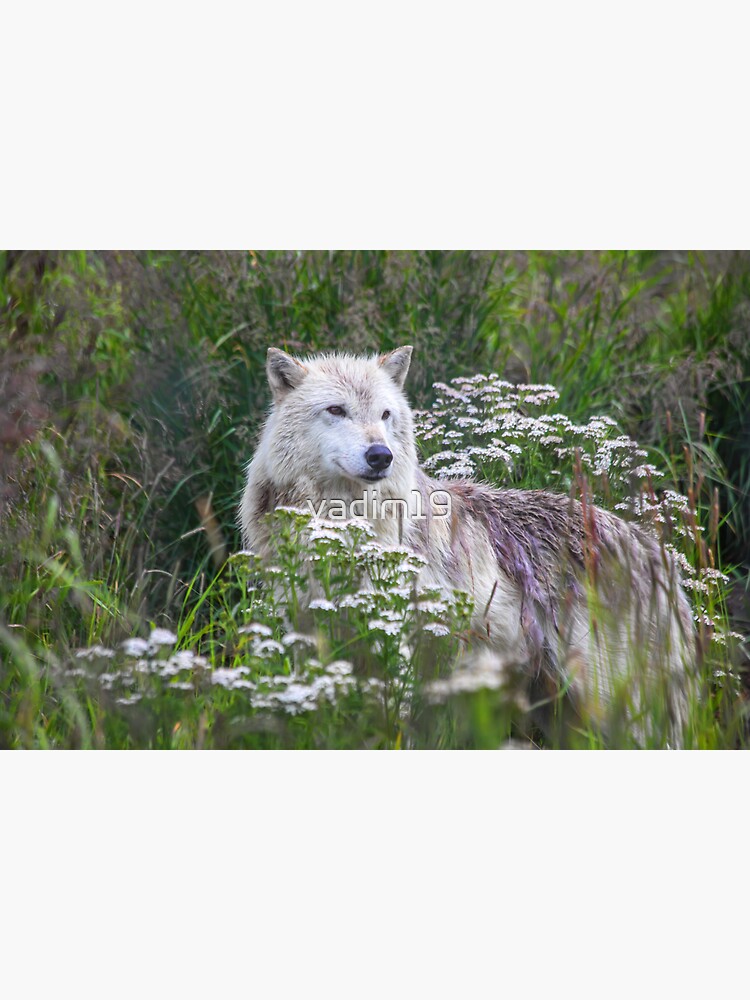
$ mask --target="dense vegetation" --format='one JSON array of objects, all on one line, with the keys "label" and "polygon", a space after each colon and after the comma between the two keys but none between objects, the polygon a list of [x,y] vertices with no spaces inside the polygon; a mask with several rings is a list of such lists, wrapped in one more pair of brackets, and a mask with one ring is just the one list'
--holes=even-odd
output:
[{"label": "dense vegetation", "polygon": [[[335,347],[357,351],[415,345],[408,395],[423,410],[422,455],[440,469],[445,401],[432,385],[487,372],[507,381],[508,405],[520,418],[509,456],[475,454],[473,472],[491,481],[571,491],[591,488],[598,501],[637,516],[643,505],[667,511],[695,604],[706,689],[687,738],[692,747],[734,747],[748,744],[744,682],[750,555],[750,256],[738,253],[286,253],[2,253],[0,266],[0,745],[7,747],[247,746],[252,747],[499,746],[510,736],[530,735],[524,700],[496,682],[486,664],[471,661],[450,687],[466,608],[443,605],[437,595],[406,595],[417,568],[403,557],[369,551],[363,537],[330,537],[288,512],[287,544],[279,559],[287,596],[281,608],[251,557],[240,555],[235,513],[242,475],[268,402],[263,363],[268,345],[302,353]],[[314,624],[295,630],[294,585],[302,535],[316,550],[331,602],[316,608]],[[353,568],[364,561],[383,584],[380,604],[364,607]],[[560,745],[604,746],[602,734],[584,726]],[[558,440],[542,443],[533,421],[554,417]],[[513,392],[513,384],[552,384],[545,396]],[[477,443],[466,436],[452,451],[466,456]],[[632,745],[624,731],[616,745]],[[346,606],[346,630],[337,614]]]}]

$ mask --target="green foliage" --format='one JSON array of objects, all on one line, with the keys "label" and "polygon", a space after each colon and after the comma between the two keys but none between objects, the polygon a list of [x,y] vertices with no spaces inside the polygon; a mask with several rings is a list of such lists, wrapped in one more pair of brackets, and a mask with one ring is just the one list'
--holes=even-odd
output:
[{"label": "green foliage", "polygon": [[[422,408],[434,401],[433,382],[492,371],[512,382],[552,383],[561,394],[543,405],[519,399],[515,412],[532,423],[502,440],[508,456],[474,453],[472,472],[497,483],[576,490],[576,444],[582,475],[604,505],[624,504],[648,478],[682,495],[707,544],[686,537],[684,552],[699,585],[719,569],[740,583],[693,588],[697,608],[725,631],[747,629],[740,595],[750,559],[747,446],[750,372],[750,263],[746,255],[638,253],[362,253],[4,253],[0,262],[0,744],[12,746],[494,746],[522,727],[525,708],[507,686],[480,686],[483,665],[466,665],[481,678],[444,702],[429,698],[424,685],[447,679],[458,648],[461,609],[448,637],[430,635],[409,611],[399,634],[368,645],[364,618],[337,623],[321,609],[298,629],[317,645],[283,646],[289,627],[251,589],[254,574],[239,557],[235,513],[243,473],[268,401],[263,364],[268,345],[304,352],[333,348],[358,352],[415,344],[409,395]],[[274,687],[258,678],[288,676],[307,662],[308,686],[329,684],[328,667],[341,661],[352,665],[345,699],[297,714],[248,708],[247,689],[212,683],[212,671],[239,671],[272,701]],[[720,684],[695,719],[695,746],[744,746],[744,701],[734,681]],[[186,673],[132,672],[137,689],[120,686],[131,662],[120,644],[155,627],[173,631],[179,649],[199,664]],[[647,479],[596,465],[601,440],[572,428],[603,427],[607,441],[619,435],[602,414],[649,451],[637,461]],[[333,576],[317,582],[339,602],[355,584],[330,552],[320,562]],[[714,642],[708,671],[736,679],[742,658]],[[530,434],[533,420],[559,410],[566,415],[548,437],[563,436],[563,445]],[[269,655],[254,656],[252,623],[271,628]],[[76,651],[98,647],[116,652],[85,660],[86,676],[78,676]],[[489,445],[467,425],[455,452]],[[425,422],[424,456],[448,450]],[[367,679],[387,685],[388,696],[368,697]],[[96,677],[119,673],[109,691]],[[406,604],[374,610],[407,613],[409,597]],[[279,558],[295,561],[293,545]]]}]

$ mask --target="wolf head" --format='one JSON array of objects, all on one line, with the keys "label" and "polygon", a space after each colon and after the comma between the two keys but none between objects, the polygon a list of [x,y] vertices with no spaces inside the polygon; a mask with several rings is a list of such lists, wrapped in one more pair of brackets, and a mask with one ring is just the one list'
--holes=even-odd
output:
[{"label": "wolf head", "polygon": [[364,357],[333,353],[300,360],[272,347],[268,352],[267,373],[274,407],[263,432],[259,449],[273,481],[283,487],[315,483],[314,493],[321,495],[333,487],[348,495],[361,496],[363,489],[376,488],[384,495],[397,496],[410,487],[416,459],[411,411],[402,389],[409,367],[412,350],[409,345],[386,354]]}]

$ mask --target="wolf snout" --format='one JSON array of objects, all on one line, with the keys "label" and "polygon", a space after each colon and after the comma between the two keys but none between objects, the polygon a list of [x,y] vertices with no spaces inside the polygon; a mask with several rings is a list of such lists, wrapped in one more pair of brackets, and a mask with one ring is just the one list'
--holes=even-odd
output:
[{"label": "wolf snout", "polygon": [[365,459],[370,467],[376,472],[380,472],[386,469],[391,463],[393,459],[392,453],[385,445],[376,444],[369,447],[365,453]]}]

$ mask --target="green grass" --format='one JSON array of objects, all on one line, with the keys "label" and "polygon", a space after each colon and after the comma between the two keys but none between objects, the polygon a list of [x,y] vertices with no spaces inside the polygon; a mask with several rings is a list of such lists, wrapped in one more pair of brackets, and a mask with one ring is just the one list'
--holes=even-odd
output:
[{"label": "green grass", "polygon": [[[445,704],[426,703],[419,686],[428,674],[447,674],[458,651],[454,638],[416,649],[406,666],[388,643],[375,656],[356,622],[341,636],[321,611],[315,620],[320,649],[254,659],[242,628],[256,615],[279,637],[281,625],[269,608],[254,605],[247,568],[224,558],[240,547],[234,516],[243,473],[268,401],[264,372],[265,349],[272,344],[295,351],[388,349],[409,342],[416,346],[408,394],[417,407],[433,402],[433,382],[492,370],[514,381],[553,383],[562,394],[556,407],[579,425],[603,413],[646,448],[664,476],[660,483],[688,496],[696,519],[705,529],[705,552],[696,544],[688,555],[699,569],[721,568],[733,582],[711,589],[709,613],[726,627],[729,608],[739,631],[748,632],[743,599],[749,564],[750,258],[741,254],[388,252],[295,253],[1,254],[0,258],[0,433],[0,744],[10,747],[121,746],[494,746],[523,727],[523,707],[508,692],[478,691]],[[282,673],[316,658],[309,676],[321,678],[327,665],[349,655],[366,675],[393,687],[405,673],[413,703],[409,719],[375,707],[354,687],[340,703],[292,717],[282,712],[249,710],[243,690],[209,684],[209,670],[250,665],[252,677]],[[151,675],[139,701],[126,709],[103,686],[69,674],[77,650],[98,645],[114,650],[128,636],[147,636],[155,625],[176,633],[180,647],[207,661],[190,674],[191,691],[173,688],[175,676]],[[745,696],[726,675],[742,676],[742,648],[714,647],[705,667],[713,693],[694,714],[693,746],[746,746]],[[527,441],[513,483],[569,490],[574,483],[573,467]],[[601,501],[612,506],[625,496],[625,485],[600,484]],[[500,482],[506,471],[489,463],[477,472]],[[587,732],[583,745],[601,745],[602,739]],[[127,657],[118,652],[118,669],[127,671]]]}]

